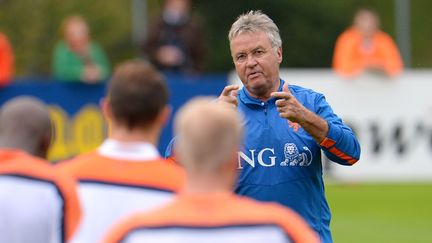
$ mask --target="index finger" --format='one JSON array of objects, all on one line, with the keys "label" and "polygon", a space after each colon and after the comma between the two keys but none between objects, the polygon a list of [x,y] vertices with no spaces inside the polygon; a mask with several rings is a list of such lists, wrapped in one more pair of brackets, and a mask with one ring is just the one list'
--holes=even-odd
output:
[{"label": "index finger", "polygon": [[224,96],[229,96],[231,93],[231,91],[238,90],[239,88],[239,86],[237,85],[228,85],[230,86],[225,86],[225,87],[222,92],[221,95]]},{"label": "index finger", "polygon": [[290,95],[291,93],[288,87],[288,82],[285,82],[283,86],[283,87],[282,91],[285,92],[289,93]]},{"label": "index finger", "polygon": [[282,91],[274,92],[271,93],[271,97],[282,99],[288,99],[288,98],[292,97],[292,95],[288,87],[288,83],[286,81],[283,86]]},{"label": "index finger", "polygon": [[288,99],[292,97],[292,94],[288,92],[273,92],[272,94],[271,92],[271,97],[279,99]]}]

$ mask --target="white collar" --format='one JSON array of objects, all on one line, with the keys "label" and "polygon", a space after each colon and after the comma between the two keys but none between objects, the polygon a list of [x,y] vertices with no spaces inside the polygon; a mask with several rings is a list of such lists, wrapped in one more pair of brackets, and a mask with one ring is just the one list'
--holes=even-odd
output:
[{"label": "white collar", "polygon": [[161,158],[160,154],[154,145],[147,142],[124,142],[113,139],[106,139],[103,143],[98,149],[98,153],[103,156],[108,157],[114,159],[128,160],[135,161],[152,160]]}]

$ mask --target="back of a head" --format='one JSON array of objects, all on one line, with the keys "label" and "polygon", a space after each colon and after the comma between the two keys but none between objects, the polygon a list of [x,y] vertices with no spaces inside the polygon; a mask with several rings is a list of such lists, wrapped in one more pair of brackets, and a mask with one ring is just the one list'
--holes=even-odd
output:
[{"label": "back of a head", "polygon": [[116,69],[110,81],[108,93],[108,103],[112,111],[113,120],[129,129],[142,128],[152,125],[160,113],[168,103],[168,90],[163,77],[152,65],[140,60],[132,60],[119,65]]},{"label": "back of a head", "polygon": [[185,105],[178,113],[175,119],[175,131],[177,136],[176,147],[176,155],[180,163],[185,167],[186,171],[197,173],[217,172],[221,168],[227,163],[232,163],[241,142],[243,130],[240,118],[236,110],[232,107],[225,104],[218,103],[209,98],[196,98]]},{"label": "back of a head", "polygon": [[15,148],[24,150],[34,155],[38,156],[45,157],[50,143],[52,132],[51,122],[48,110],[43,102],[36,98],[28,96],[20,96],[10,100],[3,105],[0,111],[0,147]]},{"label": "back of a head", "polygon": [[277,25],[265,14],[258,10],[256,11],[250,11],[239,16],[235,22],[232,25],[228,35],[228,38],[231,43],[232,39],[243,33],[254,32],[252,33],[262,32],[266,33],[269,38],[271,42],[273,47],[277,48],[282,47],[282,42]]}]

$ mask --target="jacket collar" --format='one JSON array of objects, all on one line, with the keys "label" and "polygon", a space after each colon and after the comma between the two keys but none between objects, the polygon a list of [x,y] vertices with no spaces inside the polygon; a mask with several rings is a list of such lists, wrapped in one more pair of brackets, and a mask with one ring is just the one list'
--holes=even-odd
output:
[{"label": "jacket collar", "polygon": [[[275,98],[271,98],[266,102],[263,101],[259,99],[252,97],[246,89],[244,86],[240,91],[239,94],[239,98],[241,102],[247,105],[255,105],[262,106],[266,103],[273,103],[275,102]],[[280,79],[280,83],[279,85],[278,92],[282,91],[285,81],[282,79]]]}]

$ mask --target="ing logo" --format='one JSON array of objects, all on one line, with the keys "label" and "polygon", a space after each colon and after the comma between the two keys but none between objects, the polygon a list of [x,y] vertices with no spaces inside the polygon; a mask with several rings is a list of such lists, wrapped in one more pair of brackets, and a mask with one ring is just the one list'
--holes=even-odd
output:
[{"label": "ing logo", "polygon": [[311,151],[308,147],[304,146],[299,148],[293,143],[285,143],[283,150],[283,158],[278,158],[275,152],[275,148],[264,148],[260,150],[252,149],[245,151],[238,151],[238,169],[242,169],[246,166],[255,167],[258,165],[264,167],[271,167],[279,165],[279,166],[284,167],[288,166],[295,167],[297,166],[302,167],[310,166],[313,160],[313,156]]}]

